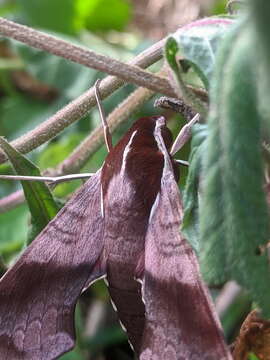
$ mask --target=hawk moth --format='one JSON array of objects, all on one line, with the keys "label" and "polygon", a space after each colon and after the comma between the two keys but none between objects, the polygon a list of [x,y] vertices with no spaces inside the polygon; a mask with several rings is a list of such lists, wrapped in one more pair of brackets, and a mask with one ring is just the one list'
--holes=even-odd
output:
[{"label": "hawk moth", "polygon": [[72,348],[75,340],[74,313],[76,302],[83,289],[99,278],[106,275],[108,282],[110,295],[117,308],[119,317],[126,329],[130,341],[138,357],[143,360],[166,359],[213,360],[232,359],[224,342],[220,326],[206,289],[200,278],[196,257],[192,249],[179,232],[182,216],[181,200],[177,184],[178,176],[178,166],[171,157],[169,150],[172,143],[172,136],[163,117],[155,116],[138,120],[114,148],[109,153],[101,169],[84,184],[57,215],[28,247],[17,261],[0,280],[0,359],[47,360],[55,359]]}]

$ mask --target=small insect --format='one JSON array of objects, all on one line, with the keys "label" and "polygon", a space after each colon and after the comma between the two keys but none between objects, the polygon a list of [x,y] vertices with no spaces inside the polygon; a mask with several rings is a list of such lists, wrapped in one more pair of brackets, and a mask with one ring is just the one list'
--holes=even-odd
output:
[{"label": "small insect", "polygon": [[218,360],[232,359],[223,339],[221,328],[205,286],[201,281],[197,260],[193,250],[179,232],[183,214],[181,200],[177,184],[179,176],[179,166],[172,158],[169,150],[172,144],[172,136],[162,115],[138,119],[114,148],[105,125],[105,132],[109,153],[103,165],[75,194],[57,215],[27,248],[15,264],[0,280],[0,359],[47,360],[55,359],[72,348],[75,341],[74,318],[75,305],[82,291],[97,279],[106,275],[110,294],[136,354],[141,360],[160,359]]}]

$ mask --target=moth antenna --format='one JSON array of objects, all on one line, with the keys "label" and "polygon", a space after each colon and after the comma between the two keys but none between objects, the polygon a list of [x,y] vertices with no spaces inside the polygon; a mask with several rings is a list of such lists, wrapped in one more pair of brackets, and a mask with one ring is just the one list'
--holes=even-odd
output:
[{"label": "moth antenna", "polygon": [[72,174],[61,176],[55,176],[57,177],[49,176],[34,176],[14,175],[0,175],[0,180],[14,180],[33,181],[48,182],[56,184],[57,183],[74,180],[87,178],[91,177],[94,173],[82,173],[80,174]]},{"label": "moth antenna", "polygon": [[103,127],[105,141],[108,152],[110,152],[112,149],[113,148],[112,143],[112,138],[107,121],[104,109],[102,105],[100,93],[99,88],[100,83],[100,79],[98,79],[95,84],[95,93],[96,101],[98,106],[99,112]]},{"label": "moth antenna", "polygon": [[197,113],[187,124],[183,126],[173,144],[170,151],[170,154],[173,155],[179,151],[190,138],[191,136],[191,131],[192,127],[195,123],[199,121],[200,117],[201,116]]}]

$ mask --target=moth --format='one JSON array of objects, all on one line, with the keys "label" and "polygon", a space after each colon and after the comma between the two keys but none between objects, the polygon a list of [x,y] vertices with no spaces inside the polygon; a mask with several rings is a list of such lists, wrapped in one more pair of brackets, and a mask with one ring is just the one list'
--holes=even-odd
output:
[{"label": "moth", "polygon": [[197,259],[191,247],[179,232],[182,216],[182,205],[177,183],[179,172],[178,164],[173,160],[169,152],[172,142],[172,136],[162,115],[138,119],[115,147],[111,149],[102,167],[85,183],[32,243],[26,249],[17,261],[0,280],[0,356],[2,360],[53,360],[73,348],[75,340],[74,319],[75,305],[82,291],[99,278],[106,276],[110,294],[136,354],[142,360],[184,360],[211,360],[232,359],[224,341],[220,325],[206,288],[200,277]]}]

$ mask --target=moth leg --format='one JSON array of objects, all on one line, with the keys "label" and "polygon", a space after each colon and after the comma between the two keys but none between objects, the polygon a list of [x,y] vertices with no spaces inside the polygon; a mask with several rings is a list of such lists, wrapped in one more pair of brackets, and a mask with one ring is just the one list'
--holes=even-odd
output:
[{"label": "moth leg", "polygon": [[189,166],[189,162],[188,161],[176,159],[176,160],[173,161],[180,165],[182,165],[188,167]]},{"label": "moth leg", "polygon": [[106,118],[105,112],[101,102],[101,98],[99,88],[100,83],[100,79],[98,79],[95,84],[95,94],[96,100],[98,107],[103,126],[104,136],[105,141],[108,152],[110,152],[112,149],[113,148],[112,143],[112,137],[109,128]]},{"label": "moth leg", "polygon": [[182,148],[186,142],[190,139],[192,126],[197,122],[199,121],[200,117],[201,116],[197,113],[187,124],[183,126],[178,135],[171,148],[170,153],[172,156]]}]

